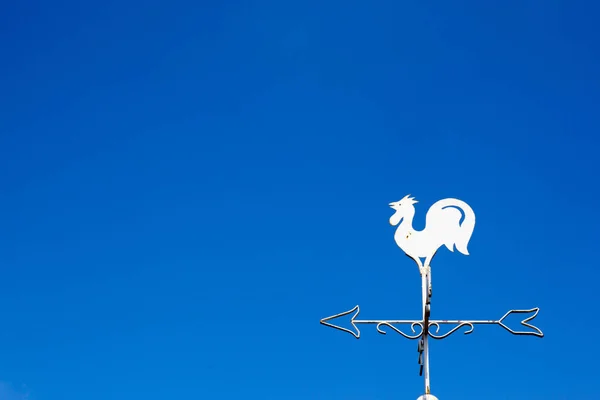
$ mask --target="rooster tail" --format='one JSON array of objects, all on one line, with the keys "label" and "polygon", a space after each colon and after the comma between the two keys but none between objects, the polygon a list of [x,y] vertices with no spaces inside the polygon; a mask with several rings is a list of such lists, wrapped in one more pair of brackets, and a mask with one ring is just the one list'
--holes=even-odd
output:
[{"label": "rooster tail", "polygon": [[472,233],[474,228],[474,218],[470,220],[465,219],[465,220],[458,229],[457,234],[457,238],[455,242],[456,249],[461,253],[465,255],[469,255],[467,247]]},{"label": "rooster tail", "polygon": [[447,199],[443,199],[436,203],[436,206],[442,209],[449,207],[455,207],[460,209],[464,215],[463,221],[456,227],[456,231],[454,231],[453,237],[454,245],[459,252],[465,255],[469,255],[467,247],[474,229],[475,223],[475,215],[471,207],[466,203],[457,199],[449,198]]}]

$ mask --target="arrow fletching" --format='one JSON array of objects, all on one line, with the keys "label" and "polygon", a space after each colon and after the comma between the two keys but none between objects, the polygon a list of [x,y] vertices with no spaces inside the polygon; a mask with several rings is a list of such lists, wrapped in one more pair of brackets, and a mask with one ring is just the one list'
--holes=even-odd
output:
[{"label": "arrow fletching", "polygon": [[[532,309],[526,310],[511,310],[506,313],[501,319],[497,321],[498,324],[511,333],[517,335],[531,335],[539,337],[543,337],[544,335],[540,329],[535,326],[528,323],[536,317],[539,311],[538,307]],[[521,325],[531,329],[534,331],[517,331],[510,328],[502,322],[510,315],[514,313],[515,314],[521,314],[530,313],[534,311],[534,314],[527,318],[521,321]]]}]

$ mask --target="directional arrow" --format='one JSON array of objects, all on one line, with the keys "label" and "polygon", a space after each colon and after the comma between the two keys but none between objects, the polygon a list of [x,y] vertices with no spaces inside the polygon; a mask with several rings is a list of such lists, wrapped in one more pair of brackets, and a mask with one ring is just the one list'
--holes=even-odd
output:
[{"label": "directional arrow", "polygon": [[[539,311],[538,307],[527,310],[510,310],[506,313],[498,320],[429,320],[427,332],[431,338],[438,339],[442,339],[455,332],[462,327],[466,327],[470,328],[463,334],[469,334],[473,332],[475,324],[499,325],[509,332],[515,335],[530,335],[540,337],[544,336],[543,331],[528,322],[535,318]],[[423,335],[425,322],[422,320],[357,320],[360,310],[358,305],[348,311],[324,318],[319,323],[352,334],[355,338],[360,339],[360,331],[357,324],[375,324],[378,332],[382,334],[386,334],[382,327],[390,328],[396,332],[409,339],[418,339]],[[521,325],[534,330],[524,331],[514,330],[508,327],[503,321],[511,314],[533,313],[534,314],[521,321]],[[353,329],[344,328],[329,322],[353,313],[350,319],[350,324]],[[438,335],[440,325],[457,325],[446,333]],[[409,324],[412,332],[407,334],[396,327],[395,325],[404,325]]]}]

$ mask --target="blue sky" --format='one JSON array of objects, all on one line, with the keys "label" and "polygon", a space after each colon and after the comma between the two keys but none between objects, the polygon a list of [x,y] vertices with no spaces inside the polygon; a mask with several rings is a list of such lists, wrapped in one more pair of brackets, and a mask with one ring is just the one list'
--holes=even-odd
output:
[{"label": "blue sky", "polygon": [[418,199],[415,228],[422,229],[427,208],[442,197],[458,197],[471,204],[478,218],[467,256],[441,249],[434,262],[433,318],[495,319],[511,308],[542,308],[535,321],[547,337],[515,337],[496,327],[477,327],[471,336],[456,334],[432,345],[432,392],[442,399],[595,399],[597,375],[587,362],[600,356],[600,346],[577,337],[584,325],[594,332],[597,299],[598,177],[599,82],[598,4],[579,1],[384,1],[220,2],[110,1],[96,2],[7,2],[0,13],[0,245],[2,325],[0,332],[0,393],[3,400],[189,399],[416,399],[422,392],[415,342],[365,329],[360,340],[320,325],[319,319],[361,305],[361,318],[419,318],[420,284],[418,270],[394,244],[388,204],[410,193]]}]

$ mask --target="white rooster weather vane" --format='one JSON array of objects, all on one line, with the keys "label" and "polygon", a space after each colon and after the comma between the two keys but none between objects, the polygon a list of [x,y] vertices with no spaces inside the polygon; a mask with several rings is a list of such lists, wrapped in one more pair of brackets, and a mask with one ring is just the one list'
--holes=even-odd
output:
[{"label": "white rooster weather vane", "polygon": [[[351,310],[322,319],[321,324],[352,334],[356,339],[361,338],[357,324],[374,324],[379,333],[386,334],[384,326],[409,339],[419,339],[418,348],[419,355],[420,375],[424,376],[425,393],[416,400],[438,400],[430,392],[429,357],[428,338],[444,339],[462,327],[468,327],[464,334],[472,333],[476,324],[498,325],[514,335],[532,335],[540,338],[544,336],[540,329],[528,323],[536,317],[539,311],[538,307],[527,310],[510,310],[497,320],[430,320],[431,304],[431,268],[430,264],[438,249],[444,245],[452,252],[455,248],[464,255],[469,255],[467,247],[475,226],[475,214],[468,204],[460,200],[452,198],[443,199],[433,204],[427,212],[425,230],[415,231],[412,226],[417,201],[408,195],[399,201],[388,204],[395,211],[389,220],[390,224],[397,227],[394,237],[396,244],[418,265],[422,282],[422,320],[356,320],[360,310],[358,305]],[[510,314],[532,314],[521,321],[521,325],[531,330],[525,331],[513,330],[503,322]],[[353,314],[350,320],[351,330],[333,324],[329,321],[348,315]],[[456,325],[446,333],[439,333],[440,325]],[[410,325],[411,333],[402,332],[396,325]]]}]

